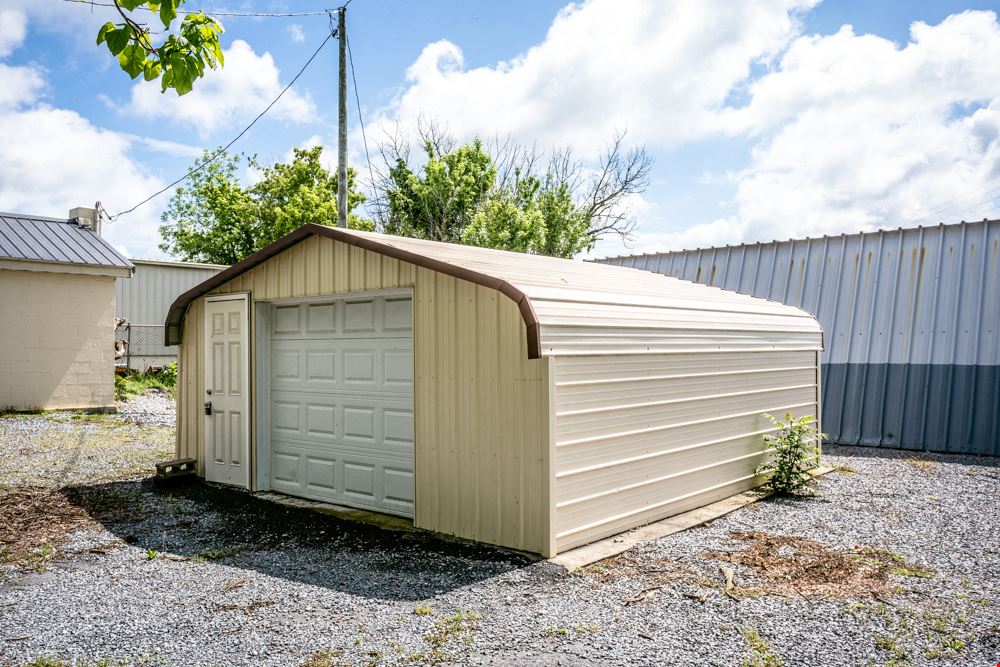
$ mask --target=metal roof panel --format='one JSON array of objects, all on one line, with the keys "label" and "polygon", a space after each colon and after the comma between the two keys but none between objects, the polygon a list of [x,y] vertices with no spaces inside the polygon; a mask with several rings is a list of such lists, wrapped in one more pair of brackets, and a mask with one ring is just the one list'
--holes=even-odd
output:
[{"label": "metal roof panel", "polygon": [[27,261],[53,262],[98,267],[133,268],[132,264],[104,239],[89,229],[81,226],[72,221],[37,216],[6,213],[0,213],[0,259],[7,259]]}]

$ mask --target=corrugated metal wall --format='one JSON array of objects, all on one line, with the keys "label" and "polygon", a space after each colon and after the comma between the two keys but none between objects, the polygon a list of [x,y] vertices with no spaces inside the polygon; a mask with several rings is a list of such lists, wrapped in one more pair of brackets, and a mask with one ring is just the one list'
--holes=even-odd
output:
[{"label": "corrugated metal wall", "polygon": [[[415,462],[416,526],[449,534],[548,555],[552,548],[550,524],[550,443],[548,359],[527,360],[525,326],[515,304],[499,292],[326,238],[310,237],[230,281],[212,293],[251,292],[251,301],[413,286],[414,292]],[[179,366],[181,388],[178,403],[178,455],[203,458],[202,376],[203,298],[193,302],[185,319]],[[463,317],[466,307],[476,312],[476,318]]]},{"label": "corrugated metal wall", "polygon": [[761,413],[817,415],[818,350],[807,351],[739,352],[728,351],[620,356],[574,356],[554,358],[556,425],[556,526],[559,551],[713,502],[748,489],[760,483],[754,472],[764,457],[763,435],[776,430]]},{"label": "corrugated metal wall", "polygon": [[116,317],[127,319],[130,324],[163,326],[170,305],[181,294],[225,268],[212,265],[156,262],[141,260],[131,260],[135,266],[135,273],[130,277],[119,277],[116,281]]},{"label": "corrugated metal wall", "polygon": [[634,267],[776,300],[814,313],[824,327],[826,350],[823,356],[823,427],[832,442],[939,451],[1000,455],[1000,220],[849,235],[606,259],[607,263]]}]

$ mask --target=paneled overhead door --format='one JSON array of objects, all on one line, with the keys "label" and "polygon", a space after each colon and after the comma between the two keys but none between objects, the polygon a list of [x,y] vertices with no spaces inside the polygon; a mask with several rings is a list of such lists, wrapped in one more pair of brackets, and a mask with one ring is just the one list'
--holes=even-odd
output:
[{"label": "paneled overhead door", "polygon": [[270,321],[270,483],[273,490],[304,497],[412,517],[414,497],[413,472],[413,378],[412,299],[408,293],[348,295],[331,301],[273,305]]}]

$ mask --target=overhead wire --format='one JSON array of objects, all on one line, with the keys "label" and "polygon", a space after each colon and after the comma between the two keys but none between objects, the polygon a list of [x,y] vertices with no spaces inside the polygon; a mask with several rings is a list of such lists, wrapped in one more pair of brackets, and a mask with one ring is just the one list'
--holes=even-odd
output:
[{"label": "overhead wire", "polygon": [[370,185],[374,190],[375,184],[365,129],[358,90],[353,59],[349,38],[345,32],[344,37],[347,49],[356,103],[358,114],[359,122],[362,133],[363,142],[370,179]]},{"label": "overhead wire", "polygon": [[[207,13],[213,16],[240,17],[282,18],[295,17],[320,16],[332,11],[336,11],[339,7],[337,8],[303,12],[288,12],[284,13],[276,12],[244,12],[224,11],[184,10],[178,9],[177,14],[182,15],[202,13]],[[70,3],[94,6],[115,8],[116,4],[109,2],[99,2],[95,0],[62,0]],[[153,11],[144,5],[138,8],[151,12]],[[342,7],[346,7],[352,0],[348,0]]]},{"label": "overhead wire", "polygon": [[227,144],[219,149],[208,158],[179,178],[160,190],[154,193],[132,207],[119,212],[108,218],[113,221],[121,216],[132,212],[143,205],[174,187],[213,162],[224,153],[252,128],[281,98],[296,82],[309,66],[324,47],[335,34],[329,32],[323,41],[293,78],[269,104],[242,131]]}]

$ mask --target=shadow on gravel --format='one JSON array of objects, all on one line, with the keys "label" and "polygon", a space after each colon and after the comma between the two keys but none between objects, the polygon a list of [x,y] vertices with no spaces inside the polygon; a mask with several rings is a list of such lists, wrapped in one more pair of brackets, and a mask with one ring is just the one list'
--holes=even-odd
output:
[{"label": "shadow on gravel", "polygon": [[824,455],[847,456],[862,458],[885,459],[892,460],[923,459],[934,462],[981,466],[987,467],[1000,468],[1000,457],[966,454],[961,454],[910,449],[897,449],[884,447],[861,445],[841,445],[825,443],[822,449]]},{"label": "shadow on gravel", "polygon": [[[447,540],[422,531],[394,531],[349,521],[307,509],[280,505],[239,490],[221,488],[198,482],[163,490],[148,480],[67,487],[63,491],[67,498],[125,543],[198,568],[213,563],[365,597],[390,600],[420,600],[531,565],[536,560],[523,554],[473,543]],[[220,570],[219,578],[232,579],[237,574]]]}]

